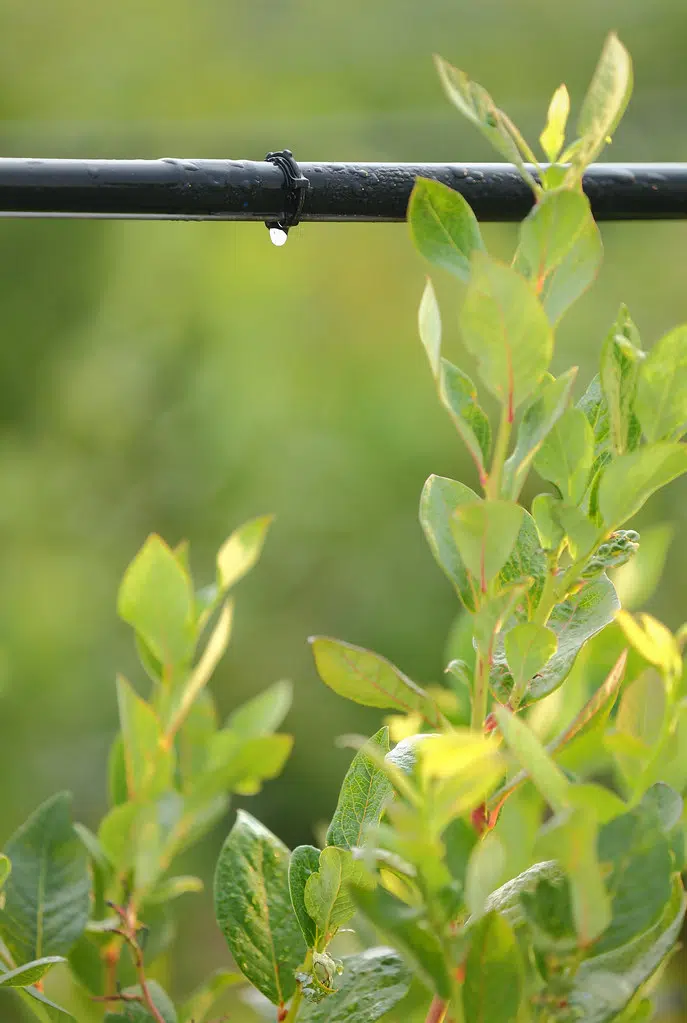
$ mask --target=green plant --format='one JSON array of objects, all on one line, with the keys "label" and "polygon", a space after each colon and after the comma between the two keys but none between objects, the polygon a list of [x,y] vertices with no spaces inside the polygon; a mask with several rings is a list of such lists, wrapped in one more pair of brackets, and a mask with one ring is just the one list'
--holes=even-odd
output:
[{"label": "green plant", "polygon": [[[215,913],[239,970],[272,1007],[267,1018],[305,1023],[423,1020],[427,1023],[637,1023],[650,1017],[649,987],[676,945],[686,906],[680,874],[685,865],[683,791],[687,785],[687,711],[681,629],[675,637],[653,617],[621,611],[615,585],[639,550],[639,535],[625,525],[654,492],[687,470],[687,326],[671,331],[647,353],[624,306],[602,344],[600,373],[573,405],[574,368],[554,379],[549,371],[557,322],[595,278],[602,246],[580,179],[619,123],[631,90],[631,60],[615,36],[610,36],[581,109],[575,141],[564,147],[569,100],[564,86],[554,94],[540,142],[549,164],[541,166],[520,133],[482,88],[440,59],[438,69],[450,99],[518,168],[535,195],[510,266],[487,255],[475,216],[459,194],[432,180],[418,180],[409,205],[409,225],[420,252],[466,284],[460,319],[463,341],[498,412],[495,436],[471,378],[441,355],[441,318],[431,282],[420,301],[419,328],[439,394],[474,462],[482,496],[461,482],[431,475],[421,495],[420,520],[432,551],[462,603],[460,654],[447,665],[448,688],[421,687],[376,653],[325,636],[312,639],[316,668],[326,685],[352,701],[394,713],[371,739],[348,739],[356,750],[323,844],[289,849],[251,815],[241,810],[220,854],[215,880]],[[152,536],[127,571],[120,592],[119,613],[134,629],[141,661],[153,684],[149,702],[121,678],[117,686],[121,726],[110,760],[111,809],[96,835],[71,822],[65,794],[45,803],[9,842],[0,864],[4,892],[0,921],[0,986],[14,986],[40,1020],[73,1019],[42,992],[42,975],[65,958],[76,979],[106,1008],[105,1020],[201,1023],[224,988],[243,978],[230,972],[211,979],[179,1012],[145,970],[170,941],[167,903],[201,882],[169,874],[174,859],[225,813],[229,793],[250,794],[282,770],[291,738],[275,733],[290,705],[290,689],[281,682],[242,707],[219,729],[207,683],[230,638],[232,587],[257,560],[269,520],[261,518],[236,531],[218,554],[216,583],[195,592],[184,547],[174,551]],[[553,487],[525,508],[518,501],[531,468]]]}]

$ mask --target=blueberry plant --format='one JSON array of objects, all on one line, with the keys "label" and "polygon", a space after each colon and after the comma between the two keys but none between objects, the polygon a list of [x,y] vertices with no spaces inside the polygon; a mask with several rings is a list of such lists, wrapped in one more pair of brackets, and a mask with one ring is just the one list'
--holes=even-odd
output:
[{"label": "blueberry plant", "polygon": [[[220,727],[207,684],[230,639],[234,585],[257,561],[270,520],[256,519],[234,533],[219,551],[215,583],[197,591],[190,575],[187,551],[151,536],[125,573],[119,596],[119,614],[132,628],[151,690],[146,700],[123,678],[116,683],[121,727],[110,756],[110,808],[96,834],[71,819],[67,794],[49,800],[8,840],[0,864],[0,988],[12,988],[39,1021],[73,1020],[43,988],[44,974],[68,969],[108,1023],[203,1023],[228,985],[249,982],[264,1018],[290,1023],[450,1023],[640,1023],[652,1017],[651,986],[676,947],[684,916],[685,819],[681,794],[687,786],[687,687],[681,651],[686,629],[674,635],[653,617],[622,610],[614,581],[641,549],[630,520],[654,493],[687,470],[687,325],[669,332],[646,352],[625,306],[601,343],[599,372],[575,403],[576,369],[554,376],[549,371],[558,321],[596,276],[603,248],[580,178],[616,129],[630,96],[632,77],[629,54],[611,34],[582,105],[573,142],[564,141],[570,100],[563,85],[554,94],[540,141],[545,164],[482,87],[439,58],[438,71],[451,102],[516,166],[535,196],[510,265],[487,254],[477,221],[461,195],[436,181],[418,179],[408,209],[409,228],[422,255],[463,282],[460,334],[497,416],[485,413],[471,378],[441,355],[442,325],[434,288],[428,280],[419,309],[419,329],[437,391],[474,463],[481,493],[456,480],[430,475],[420,498],[420,521],[431,550],[461,601],[461,625],[444,687],[422,687],[382,656],[327,636],[311,640],[321,680],[339,695],[390,714],[371,739],[348,737],[355,751],[322,845],[289,849],[250,813],[240,810],[218,860],[214,884],[215,913],[238,971],[217,973],[179,1008],[147,973],[174,938],[169,902],[202,886],[199,879],[175,874],[174,861],[226,814],[230,794],[251,795],[282,770],[292,739],[277,731],[290,705],[290,686],[280,682],[240,707]],[[525,507],[518,501],[532,469],[549,487]]]}]

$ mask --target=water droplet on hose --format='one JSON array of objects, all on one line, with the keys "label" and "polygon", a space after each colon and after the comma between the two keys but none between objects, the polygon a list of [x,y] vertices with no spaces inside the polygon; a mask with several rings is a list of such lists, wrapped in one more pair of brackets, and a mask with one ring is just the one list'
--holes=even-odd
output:
[{"label": "water droplet on hose", "polygon": [[275,227],[269,229],[269,234],[271,242],[276,246],[279,247],[283,246],[286,242],[288,237],[286,232],[280,228],[273,228]]}]

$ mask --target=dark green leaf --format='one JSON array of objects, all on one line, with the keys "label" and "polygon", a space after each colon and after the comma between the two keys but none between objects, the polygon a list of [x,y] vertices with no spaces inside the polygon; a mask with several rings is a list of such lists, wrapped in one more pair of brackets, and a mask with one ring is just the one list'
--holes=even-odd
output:
[{"label": "dark green leaf", "polygon": [[610,432],[609,413],[606,401],[601,385],[601,376],[597,374],[593,379],[582,397],[575,406],[583,411],[592,429],[594,437],[594,451],[595,457],[608,448]]},{"label": "dark green leaf", "polygon": [[466,446],[480,473],[484,475],[484,467],[490,455],[491,443],[491,429],[488,417],[477,401],[477,392],[474,384],[468,376],[447,360],[440,359],[439,394],[443,405],[449,412],[458,432]]},{"label": "dark green leaf", "polygon": [[639,511],[649,497],[656,491],[687,471],[687,444],[661,442],[646,446],[616,458],[606,469],[599,487],[599,509],[607,528],[617,528]]},{"label": "dark green leaf", "polygon": [[406,995],[410,986],[412,975],[401,957],[389,948],[373,948],[343,959],[343,972],[336,983],[337,991],[318,1004],[306,1003],[298,1014],[300,1023],[373,1023],[392,1010]]},{"label": "dark green leaf", "polygon": [[[613,586],[609,579],[602,574],[584,585],[579,591],[553,609],[547,625],[557,635],[558,645],[555,655],[530,682],[522,706],[540,699],[557,689],[568,675],[581,648],[589,639],[612,621],[620,605]],[[502,638],[495,651],[490,683],[498,699],[504,703],[508,701],[512,687],[512,676],[508,670]]]},{"label": "dark green leaf", "polygon": [[649,442],[660,440],[678,440],[687,430],[687,326],[681,326],[669,332],[657,342],[639,368],[635,401],[635,410],[645,436]]},{"label": "dark green leaf", "polygon": [[[350,848],[362,846],[366,829],[379,823],[384,806],[392,791],[390,782],[364,747],[357,752],[344,778],[335,812],[326,835],[327,845]],[[368,740],[384,757],[389,751],[389,728],[385,726]]]},{"label": "dark green leaf", "polygon": [[441,716],[432,698],[389,661],[379,655],[348,643],[326,637],[311,637],[311,642],[317,670],[323,682],[338,694],[365,706],[398,710],[405,712],[417,711],[431,724],[437,724]]},{"label": "dark green leaf", "polygon": [[153,534],[147,540],[127,569],[119,591],[118,610],[120,617],[140,633],[155,658],[166,666],[186,663],[192,655],[195,639],[193,590],[187,573],[169,546],[158,536]]},{"label": "dark green leaf", "polygon": [[317,951],[323,952],[339,928],[349,921],[355,913],[355,905],[351,896],[351,885],[359,888],[373,887],[374,883],[362,862],[354,859],[350,850],[329,846],[320,853],[318,870],[312,873],[305,883],[304,898],[306,911],[316,925],[318,934]]},{"label": "dark green leaf", "polygon": [[547,436],[560,418],[568,405],[577,370],[573,368],[557,379],[547,380],[535,394],[532,401],[525,410],[518,432],[515,450],[505,464],[504,473],[503,492],[512,500],[516,501],[525,482],[532,461],[544,442]]},{"label": "dark green leaf", "polygon": [[320,850],[310,845],[302,845],[295,848],[291,854],[288,871],[288,879],[291,902],[306,943],[309,948],[314,948],[316,943],[317,931],[315,920],[310,916],[305,903],[305,886],[310,876],[319,870],[320,856]]},{"label": "dark green leaf", "polygon": [[602,347],[600,379],[608,414],[610,444],[614,454],[622,454],[628,450],[633,426],[633,409],[637,380],[643,355],[638,332],[625,306],[621,306],[619,313]]},{"label": "dark green leaf", "polygon": [[429,261],[454,273],[463,281],[468,281],[470,274],[470,259],[473,251],[484,248],[477,219],[465,199],[455,190],[439,182],[424,178],[417,178],[410,198],[407,215],[412,235],[418,249]]},{"label": "dark green leaf", "polygon": [[217,575],[219,591],[225,592],[231,588],[254,567],[260,556],[273,516],[269,515],[256,518],[245,523],[232,533],[219,550],[217,557]]},{"label": "dark green leaf", "polygon": [[215,876],[215,913],[237,965],[250,982],[275,1005],[282,1006],[295,991],[294,972],[305,956],[305,943],[291,903],[288,880],[289,851],[278,838],[249,814],[239,811],[236,821],[220,853]]},{"label": "dark green leaf", "polygon": [[556,879],[541,878],[533,892],[521,891],[520,898],[524,913],[532,929],[535,945],[547,951],[567,952],[577,948],[577,941],[569,881],[564,877]]},{"label": "dark green leaf", "polygon": [[513,928],[504,917],[493,911],[483,917],[472,932],[470,948],[465,965],[465,982],[463,986],[463,999],[465,1023],[516,1023],[524,987],[523,966],[520,951]]},{"label": "dark green leaf", "polygon": [[12,871],[4,889],[4,906],[0,911],[0,934],[15,960],[20,963],[49,956],[65,956],[87,926],[90,909],[90,882],[87,854],[71,823],[70,816],[71,795],[61,792],[41,805],[8,841],[6,851],[12,863]]},{"label": "dark green leaf", "polygon": [[354,889],[352,893],[354,902],[367,919],[399,949],[422,981],[443,998],[447,999],[451,996],[452,986],[448,968],[440,942],[432,930],[420,916],[418,910],[409,906],[381,887],[377,887],[374,891]]},{"label": "dark green leaf", "polygon": [[254,697],[232,712],[227,721],[227,727],[244,739],[273,734],[283,721],[291,707],[293,688],[289,681],[283,680],[275,683],[263,692]]},{"label": "dark green leaf", "polygon": [[553,348],[553,335],[543,308],[529,283],[511,268],[492,259],[478,250],[473,257],[473,271],[460,318],[462,333],[466,347],[476,358],[480,375],[486,387],[512,412],[532,394],[548,368]]}]

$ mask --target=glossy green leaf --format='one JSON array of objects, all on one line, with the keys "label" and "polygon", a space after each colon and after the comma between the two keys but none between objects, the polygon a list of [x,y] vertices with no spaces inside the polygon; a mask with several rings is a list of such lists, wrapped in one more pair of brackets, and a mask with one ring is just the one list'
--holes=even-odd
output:
[{"label": "glossy green leaf", "polygon": [[517,1023],[520,1006],[524,991],[524,971],[521,954],[513,928],[504,917],[495,912],[491,912],[482,918],[472,932],[470,947],[465,965],[465,981],[463,987],[463,1000],[465,1023]]},{"label": "glossy green leaf", "polygon": [[468,281],[470,274],[470,258],[474,251],[484,248],[477,220],[468,203],[459,192],[437,181],[419,177],[416,181],[410,197],[407,216],[412,236],[419,251],[432,263],[450,271],[464,281]]},{"label": "glossy green leaf", "polygon": [[291,903],[288,881],[289,851],[278,838],[245,811],[239,811],[236,821],[221,851],[215,874],[215,912],[217,920],[239,969],[258,990],[275,1005],[281,1006],[295,993],[294,971],[303,960],[306,950],[302,934]]},{"label": "glossy green leaf", "polygon": [[437,562],[454,586],[462,602],[469,611],[475,611],[477,594],[474,581],[470,576],[456,545],[451,528],[452,517],[456,509],[462,505],[471,503],[477,500],[477,494],[461,482],[432,474],[425,483],[420,500],[420,522],[431,550]]},{"label": "glossy green leaf", "polygon": [[610,446],[615,454],[621,454],[630,449],[630,439],[637,431],[633,423],[633,409],[638,376],[643,356],[638,331],[629,314],[627,308],[623,305],[602,347],[601,354],[600,380],[608,413]]},{"label": "glossy green leaf", "polygon": [[260,557],[273,516],[269,515],[256,518],[245,523],[232,533],[219,550],[217,557],[217,578],[220,591],[225,592],[231,588],[253,568]]},{"label": "glossy green leaf", "polygon": [[671,896],[673,874],[674,870],[669,841],[651,807],[644,805],[612,820],[602,827],[599,834],[598,849],[599,860],[607,869],[606,888],[611,899],[612,921],[595,948],[597,955],[617,948],[646,931],[660,919]]},{"label": "glossy green leaf", "polygon": [[497,707],[494,712],[502,735],[510,751],[555,812],[560,812],[568,807],[570,783],[529,727],[521,718],[502,707]]},{"label": "glossy green leaf", "polygon": [[532,401],[525,410],[518,431],[515,449],[504,466],[503,493],[513,500],[517,500],[533,460],[548,435],[563,414],[568,405],[577,370],[572,368],[558,378],[546,381],[535,394]]},{"label": "glossy green leaf", "polygon": [[[108,1012],[105,1016],[105,1023],[149,1023],[153,1018],[148,1008],[140,1001],[127,1000],[117,1012]],[[165,1023],[177,1023],[178,1017],[171,999],[157,982],[153,980],[147,980],[147,987],[154,1005]],[[140,985],[136,985],[123,990],[124,995],[141,997],[142,993]]]},{"label": "glossy green leaf", "polygon": [[124,749],[124,758],[128,796],[131,801],[154,799],[172,786],[175,757],[173,747],[164,737],[161,724],[153,708],[137,694],[126,680],[119,676],[117,680],[117,694]]},{"label": "glossy green leaf", "polygon": [[25,987],[33,985],[40,981],[56,964],[63,963],[67,961],[63,956],[51,956],[42,958],[0,974],[0,987]]},{"label": "glossy green leaf", "polygon": [[428,358],[433,376],[438,379],[440,361],[442,330],[440,311],[431,279],[427,278],[425,286],[418,310],[418,326],[420,338]]},{"label": "glossy green leaf", "polygon": [[575,167],[584,168],[596,158],[609,137],[613,134],[625,110],[631,94],[633,79],[630,56],[615,34],[610,32],[605,42],[601,55],[582,105],[577,124],[577,131],[582,142],[572,157]]},{"label": "glossy green leaf", "polygon": [[[557,636],[558,644],[556,653],[529,684],[522,706],[543,698],[558,688],[568,675],[580,650],[588,640],[612,621],[619,606],[614,587],[608,578],[602,574],[587,583],[572,596],[555,606],[546,624]],[[512,678],[508,669],[503,644],[499,642],[495,650],[490,680],[494,693],[501,702],[508,702],[512,688]]]},{"label": "glossy green leaf", "polygon": [[627,944],[601,955],[596,955],[583,961],[576,973],[569,1001],[573,1011],[582,1011],[585,1023],[612,1023],[627,1006],[634,996],[652,976],[673,950],[684,920],[685,910],[685,898],[681,883],[676,879],[673,884],[671,899],[657,924]]},{"label": "glossy green leaf", "polygon": [[603,248],[600,232],[590,213],[583,228],[577,236],[573,246],[561,262],[546,279],[540,297],[547,316],[552,325],[556,324],[571,305],[588,289],[595,279],[602,260]]},{"label": "glossy green leaf", "polygon": [[687,432],[687,326],[682,325],[663,336],[654,346],[640,366],[634,407],[645,437],[650,442],[662,440],[677,440]]},{"label": "glossy green leaf", "polygon": [[466,907],[473,917],[477,918],[488,911],[488,901],[491,894],[502,884],[507,863],[506,849],[497,835],[492,830],[474,846],[467,865],[464,896]]},{"label": "glossy green leaf", "polygon": [[350,886],[354,885],[358,888],[373,887],[374,883],[362,862],[354,859],[350,850],[329,846],[322,851],[319,858],[319,868],[305,882],[304,899],[307,912],[316,925],[318,934],[318,951],[324,951],[338,929],[350,920],[355,912],[355,905],[350,893]]},{"label": "glossy green leaf", "polygon": [[524,622],[514,626],[504,635],[504,651],[513,681],[514,705],[517,706],[524,695],[529,680],[543,668],[557,650],[558,641],[555,633],[547,627],[534,622]]},{"label": "glossy green leaf", "polygon": [[418,910],[406,904],[381,887],[372,890],[354,889],[352,893],[355,904],[363,914],[399,951],[408,961],[412,969],[427,986],[445,999],[450,998],[452,987],[449,971],[439,939],[422,918]]},{"label": "glossy green leaf", "polygon": [[303,1023],[374,1023],[393,1010],[407,994],[413,976],[402,958],[393,950],[386,948],[371,948],[343,960],[343,972],[335,982],[337,990],[317,1005],[311,1002],[304,1004],[299,1013],[298,1019]]},{"label": "glossy green leaf", "polygon": [[616,458],[605,471],[599,487],[599,509],[607,528],[617,528],[638,512],[653,493],[687,471],[687,445],[667,441],[645,446]]},{"label": "glossy green leaf", "polygon": [[290,681],[282,680],[277,682],[233,711],[227,721],[227,727],[243,738],[250,738],[273,734],[282,723],[291,706],[293,695],[293,687]]},{"label": "glossy green leaf", "polygon": [[594,443],[592,430],[583,412],[576,408],[568,408],[563,413],[547,435],[534,459],[534,466],[541,477],[555,484],[562,496],[573,504],[577,504],[585,491],[594,455]]},{"label": "glossy green leaf", "polygon": [[405,712],[418,711],[429,724],[438,724],[441,716],[435,703],[427,693],[407,677],[388,660],[368,650],[327,637],[312,637],[310,640],[318,673],[323,682],[338,694],[365,706],[398,710]]},{"label": "glossy green leaf", "polygon": [[453,514],[451,525],[452,534],[461,557],[473,577],[479,581],[480,589],[484,593],[492,579],[501,571],[512,552],[522,524],[523,509],[514,502],[478,500],[458,507]]},{"label": "glossy green leaf", "polygon": [[565,139],[565,130],[570,107],[570,100],[567,88],[563,83],[555,92],[552,98],[548,109],[546,126],[540,137],[540,143],[545,154],[550,163],[555,163],[563,147]]},{"label": "glossy green leaf", "polygon": [[182,1006],[179,1012],[180,1023],[205,1023],[214,1005],[226,990],[238,984],[243,984],[243,977],[239,974],[226,970],[220,970],[215,973],[197,989],[193,993]]},{"label": "glossy green leaf", "polygon": [[570,254],[587,223],[590,216],[589,201],[583,192],[567,189],[559,189],[545,192],[521,224],[519,245],[516,260],[518,270],[522,267],[528,278],[534,283],[536,292],[540,292],[546,279],[563,261]]},{"label": "glossy green leaf", "polygon": [[485,472],[485,465],[489,458],[491,447],[491,429],[488,417],[477,401],[477,392],[474,384],[468,376],[445,359],[440,359],[439,395],[443,405],[449,412],[456,428],[481,474]]},{"label": "glossy green leaf", "polygon": [[67,793],[60,793],[42,804],[15,833],[7,843],[5,851],[12,864],[12,871],[4,887],[4,905],[0,911],[0,935],[16,962],[23,963],[48,956],[65,956],[86,927],[89,918],[91,885],[86,850],[73,828],[70,817],[71,796]]},{"label": "glossy green leaf", "polygon": [[[342,784],[336,809],[326,834],[327,845],[349,848],[358,847],[363,844],[366,829],[376,826],[380,821],[383,810],[392,790],[389,780],[363,746],[355,755]],[[369,743],[384,757],[389,751],[389,728],[385,726],[370,738]]]},{"label": "glossy green leaf", "polygon": [[317,935],[317,927],[315,921],[309,914],[305,901],[305,889],[308,878],[319,870],[320,860],[320,850],[310,845],[301,845],[294,849],[289,860],[288,875],[289,888],[292,906],[299,923],[306,944],[310,949],[315,947]]},{"label": "glossy green leaf", "polygon": [[133,627],[143,638],[155,658],[165,665],[178,665],[186,663],[192,655],[195,643],[194,608],[194,595],[188,575],[171,549],[159,536],[152,534],[126,570],[118,595],[118,612],[121,618]]},{"label": "glossy green leaf", "polygon": [[512,412],[532,394],[548,368],[553,348],[553,335],[545,313],[530,284],[511,268],[492,259],[482,252],[476,252],[473,257],[473,270],[460,318],[461,329],[466,347],[476,359],[480,376],[485,385],[498,400]]}]

